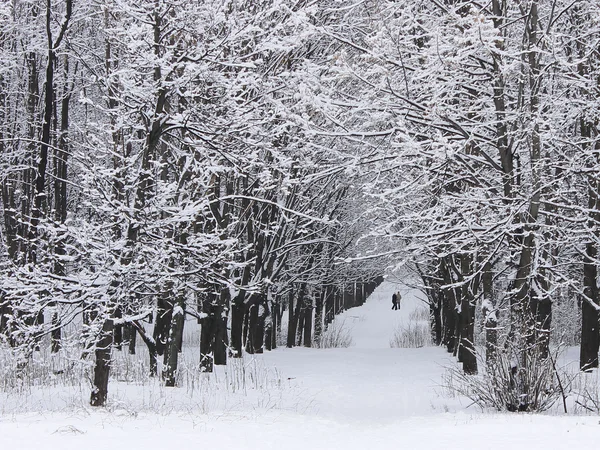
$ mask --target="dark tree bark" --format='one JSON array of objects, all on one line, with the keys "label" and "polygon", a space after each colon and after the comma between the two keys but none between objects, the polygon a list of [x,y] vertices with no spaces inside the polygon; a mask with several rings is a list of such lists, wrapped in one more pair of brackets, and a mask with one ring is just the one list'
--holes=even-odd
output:
[{"label": "dark tree bark", "polygon": [[[231,306],[232,310],[231,329],[231,342],[232,356],[236,358],[241,358],[244,345],[244,341],[245,333],[243,328],[246,314],[246,309],[245,300],[246,292],[242,289],[233,300]],[[246,265],[243,270],[241,282],[242,286],[246,286],[250,280],[251,273],[251,269],[249,265]]]},{"label": "dark tree bark", "polygon": [[295,343],[296,331],[300,307],[300,298],[296,299],[296,303],[294,306],[294,295],[291,290],[289,294],[288,319],[288,326],[287,343],[287,347],[290,348],[294,347]]},{"label": "dark tree bark", "polygon": [[486,363],[492,363],[496,358],[498,341],[498,323],[497,312],[494,307],[493,294],[493,282],[492,265],[488,260],[484,265],[482,278],[484,302],[482,306],[482,313],[484,321],[486,353]]},{"label": "dark tree bark", "polygon": [[[176,383],[176,379],[178,364],[178,359],[180,344],[183,334],[185,319],[185,296],[180,292],[177,297],[176,303],[171,315],[171,321],[170,330],[165,350],[163,374],[163,378],[167,387],[174,387]],[[166,290],[172,293],[172,285]]]},{"label": "dark tree bark", "polygon": [[325,301],[324,299],[325,307],[325,324],[324,329],[327,329],[327,327],[333,320],[335,316],[335,296],[334,287],[329,285],[324,288]]},{"label": "dark tree bark", "polygon": [[461,351],[461,355],[460,359],[463,364],[463,369],[466,374],[477,374],[477,363],[474,342],[474,323],[475,305],[473,300],[468,296],[462,298],[462,304],[460,317],[461,321],[461,340],[460,345]]},{"label": "dark tree bark", "polygon": [[584,264],[584,292],[583,294],[586,298],[582,301],[581,312],[582,316],[581,331],[580,358],[580,370],[587,371],[598,367],[598,354],[600,347],[599,318],[597,307],[599,304],[599,294],[597,284],[597,268],[595,263],[595,259],[597,255],[597,250],[594,243],[588,243],[586,246],[586,260]]},{"label": "dark tree bark", "polygon": [[335,306],[334,312],[334,316],[339,314],[343,312],[344,308],[343,307],[343,287],[338,287],[335,292],[335,296],[334,300]]},{"label": "dark tree bark", "polygon": [[313,310],[312,299],[310,296],[306,296],[305,300],[304,317],[304,333],[303,331],[304,336],[303,345],[306,347],[312,347],[312,334],[313,314]]},{"label": "dark tree bark", "polygon": [[127,333],[127,337],[128,351],[130,355],[135,355],[136,353],[136,341],[137,335],[135,327],[131,324],[126,325]]},{"label": "dark tree bark", "polygon": [[247,353],[254,355],[257,344],[256,340],[257,338],[257,331],[256,331],[258,324],[258,305],[254,303],[249,306],[247,317],[247,338],[245,348]]},{"label": "dark tree bark", "polygon": [[[36,159],[37,150],[36,146],[39,139],[39,123],[38,106],[40,102],[38,57],[36,53],[32,51],[27,54],[26,59],[28,74],[28,92],[27,101],[28,123],[28,154],[24,162],[27,167],[23,172],[23,193],[21,197],[21,217],[30,219],[34,192],[32,188],[34,184],[35,176],[35,172],[34,163]],[[31,225],[26,220],[22,220],[18,228],[18,262],[23,263],[27,262],[30,254],[28,247],[30,245],[28,241],[30,234],[29,229]],[[32,15],[35,19],[39,14],[40,5],[32,4]]]},{"label": "dark tree bark", "polygon": [[216,306],[214,300],[214,293],[210,292],[202,295],[202,309],[203,317],[201,321],[200,346],[200,367],[202,372],[213,372],[214,360],[214,344],[215,338],[214,334],[216,317],[215,312]]},{"label": "dark tree bark", "polygon": [[[475,315],[475,298],[477,281],[467,283],[463,281],[461,305],[461,340],[463,371],[467,374],[476,374],[478,370],[475,349],[474,335]],[[464,254],[460,256],[461,264],[461,271],[463,280],[472,274],[472,256]]]},{"label": "dark tree bark", "polygon": [[461,333],[463,324],[461,316],[462,312],[459,309],[460,301],[461,301],[460,297],[455,297],[458,298],[457,303],[453,311],[454,319],[454,327],[453,336],[454,338],[452,352],[454,357],[456,357],[458,362],[463,363],[463,355],[461,343],[462,338]]},{"label": "dark tree bark", "polygon": [[265,350],[270,351],[272,350],[273,338],[273,329],[272,322],[267,322],[265,326],[264,335],[264,346]]},{"label": "dark tree bark", "polygon": [[256,322],[253,330],[252,331],[253,337],[254,353],[263,353],[264,349],[265,329],[265,325],[267,317],[270,313],[268,309],[266,303],[265,298],[262,294],[258,300],[257,309],[257,313]]},{"label": "dark tree bark", "polygon": [[439,346],[442,342],[443,331],[442,330],[442,303],[438,280],[436,280],[436,274],[429,273],[429,269],[421,267],[419,264],[415,264],[416,269],[421,278],[426,289],[426,293],[429,300],[430,323],[432,339],[435,345]]},{"label": "dark tree bark", "polygon": [[95,352],[96,362],[94,368],[94,379],[90,402],[91,406],[104,406],[107,400],[109,376],[111,357],[112,340],[114,327],[112,319],[105,319],[102,329],[101,335],[97,343]]},{"label": "dark tree bark", "polygon": [[243,299],[243,294],[239,294],[232,302],[231,329],[231,341],[232,357],[238,358],[242,357],[242,352],[243,344],[242,335],[245,309]]},{"label": "dark tree bark", "polygon": [[248,342],[250,338],[249,335],[249,331],[250,327],[249,323],[250,319],[250,312],[251,304],[247,304],[245,310],[244,320],[243,333],[243,341],[244,349],[247,349]]},{"label": "dark tree bark", "polygon": [[344,288],[343,295],[343,306],[344,310],[347,310],[354,306],[354,298],[353,285],[348,286],[347,284]]},{"label": "dark tree bark", "polygon": [[320,344],[323,332],[323,309],[325,301],[326,289],[325,287],[321,287],[320,292],[317,292],[315,303],[314,333],[314,341],[317,346]]},{"label": "dark tree bark", "polygon": [[158,368],[157,359],[158,355],[157,353],[156,344],[153,338],[148,335],[142,325],[139,321],[133,321],[131,324],[133,328],[137,331],[149,350],[150,370],[149,376],[153,377],[157,376],[158,372]]},{"label": "dark tree bark", "polygon": [[270,349],[274,349],[277,348],[277,336],[281,329],[281,310],[280,301],[278,296],[276,296],[272,306],[271,336],[271,340]]},{"label": "dark tree bark", "polygon": [[[113,345],[117,350],[121,351],[123,342],[123,324],[120,323],[114,326],[113,339]],[[113,317],[116,319],[122,319],[122,313],[120,308],[116,308]]]},{"label": "dark tree bark", "polygon": [[46,172],[48,161],[48,152],[51,142],[52,117],[55,109],[56,96],[55,91],[54,75],[56,52],[65,34],[72,12],[72,0],[66,0],[66,10],[65,17],[56,41],[54,41],[52,33],[52,5],[51,0],[46,0],[46,25],[47,47],[47,57],[44,104],[41,143],[37,166],[36,176],[34,184],[34,195],[29,234],[30,242],[30,261],[35,263],[37,259],[37,248],[38,227],[46,199]]},{"label": "dark tree bark", "polygon": [[[600,293],[598,287],[598,271],[596,263],[598,252],[596,241],[599,234],[600,214],[600,182],[593,177],[588,177],[588,200],[589,214],[588,227],[596,239],[592,238],[586,244],[583,271],[584,298],[582,302],[581,311],[582,316],[581,329],[580,360],[580,369],[585,372],[599,366],[598,356],[600,345],[599,317],[598,310],[600,306]],[[587,139],[591,139],[593,124],[581,120],[581,135]],[[594,155],[594,161],[591,165],[600,160],[599,151],[595,148]]]},{"label": "dark tree bark", "polygon": [[430,301],[430,315],[432,324],[433,336],[433,340],[435,345],[437,346],[441,345],[442,339],[442,318],[441,314],[442,310],[440,303],[439,297],[436,292],[436,294],[431,294],[435,297],[435,301]]},{"label": "dark tree bark", "polygon": [[[531,297],[535,301],[532,301],[532,305],[535,309],[532,313],[535,319],[535,333],[537,350],[539,353],[540,358],[544,359],[549,357],[550,331],[552,316],[552,303],[549,296],[545,295],[541,298],[539,298],[537,293],[532,292]],[[547,286],[543,291],[548,292]]]},{"label": "dark tree bark", "polygon": [[8,338],[10,334],[10,331],[8,325],[9,315],[11,312],[10,303],[3,297],[5,296],[0,296],[0,334]]},{"label": "dark tree bark", "polygon": [[[455,295],[455,290],[451,288],[440,289],[440,294],[442,297],[443,319],[444,324],[443,343],[446,347],[449,353],[454,353],[457,347],[458,335],[458,328],[459,324],[458,319],[457,305]],[[448,264],[443,260],[441,260],[439,269],[440,277],[445,285],[451,285],[453,281],[450,272]]]},{"label": "dark tree bark", "polygon": [[222,289],[220,292],[220,298],[219,303],[215,312],[215,332],[214,355],[214,363],[217,365],[226,365],[227,359],[228,336],[227,335],[228,305],[230,301],[228,289]]},{"label": "dark tree bark", "polygon": [[355,302],[356,306],[361,306],[363,305],[365,301],[364,294],[364,285],[361,283],[355,283]]},{"label": "dark tree bark", "polygon": [[167,341],[169,336],[169,332],[172,320],[172,316],[173,306],[168,295],[161,295],[157,300],[157,305],[155,323],[153,334],[153,338],[156,348],[157,355],[163,355]]},{"label": "dark tree bark", "polygon": [[279,307],[278,306],[277,315],[277,330],[278,334],[281,334],[282,330],[282,323],[284,312],[285,314],[286,307],[285,303],[282,303],[282,298],[278,295],[277,303]]},{"label": "dark tree bark", "polygon": [[306,309],[305,300],[306,293],[304,287],[305,286],[301,286],[298,293],[298,302],[296,308],[295,317],[296,323],[296,346],[302,346],[303,342],[304,327],[305,315],[305,307]]}]

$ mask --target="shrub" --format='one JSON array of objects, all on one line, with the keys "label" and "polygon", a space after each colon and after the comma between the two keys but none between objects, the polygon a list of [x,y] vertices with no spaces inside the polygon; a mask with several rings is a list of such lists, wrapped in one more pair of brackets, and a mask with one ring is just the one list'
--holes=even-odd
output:
[{"label": "shrub", "polygon": [[432,345],[431,333],[430,326],[428,322],[413,320],[415,319],[410,319],[407,325],[398,327],[395,331],[390,341],[390,347],[395,348],[418,348]]},{"label": "shrub", "polygon": [[422,307],[417,307],[409,313],[409,321],[420,321],[429,322],[430,320],[430,313],[429,309]]},{"label": "shrub", "polygon": [[499,411],[541,412],[549,409],[558,401],[562,399],[564,408],[566,411],[566,397],[572,381],[566,372],[558,370],[555,365],[556,355],[543,358],[535,351],[528,352],[526,357],[521,356],[521,364],[517,364],[513,353],[502,348],[491,362],[486,362],[480,356],[478,366],[483,372],[477,375],[467,375],[458,367],[448,368],[443,385],[450,391],[465,396],[482,408],[493,408]]},{"label": "shrub", "polygon": [[329,324],[327,328],[323,333],[320,340],[314,344],[316,348],[345,348],[349,347],[353,344],[353,340],[351,332],[352,328],[348,326],[345,319],[341,321],[336,319]]}]

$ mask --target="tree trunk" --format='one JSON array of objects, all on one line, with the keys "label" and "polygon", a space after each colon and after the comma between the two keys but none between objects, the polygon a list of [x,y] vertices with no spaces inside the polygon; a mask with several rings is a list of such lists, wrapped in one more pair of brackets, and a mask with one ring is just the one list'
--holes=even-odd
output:
[{"label": "tree trunk", "polygon": [[[462,292],[461,319],[462,323],[461,330],[461,340],[463,371],[467,374],[477,374],[477,361],[475,349],[474,335],[475,315],[475,301],[476,287],[474,282],[463,283]],[[472,255],[463,254],[460,258],[461,262],[461,272],[463,280],[472,275]]]},{"label": "tree trunk", "polygon": [[128,330],[128,351],[130,355],[135,355],[136,353],[136,341],[137,335],[136,330],[132,324],[128,324],[127,326]]},{"label": "tree trunk", "polygon": [[462,300],[461,314],[460,315],[462,324],[461,331],[461,344],[460,344],[462,351],[461,359],[463,364],[463,369],[466,374],[477,374],[477,362],[474,343],[474,321],[475,307],[474,300],[469,297],[471,296],[465,296]]},{"label": "tree trunk", "polygon": [[271,338],[271,346],[270,344],[271,349],[277,348],[277,336],[281,328],[281,324],[280,320],[281,314],[281,307],[279,301],[279,297],[276,297],[272,307],[272,322],[271,327],[272,331]]},{"label": "tree trunk", "polygon": [[255,303],[249,306],[246,319],[247,323],[247,331],[246,333],[247,337],[245,347],[246,352],[250,354],[254,354],[255,345],[254,341],[255,337],[255,333],[254,332],[257,325],[258,319],[258,307]]},{"label": "tree trunk", "polygon": [[355,292],[356,306],[361,306],[363,305],[365,301],[364,294],[364,285],[361,283],[356,283],[355,286]]},{"label": "tree trunk", "polygon": [[344,311],[343,310],[343,288],[337,288],[335,294],[334,302],[335,306],[334,311],[334,316],[339,314]]},{"label": "tree trunk", "polygon": [[169,336],[169,332],[172,320],[172,316],[173,306],[168,296],[160,295],[157,301],[157,309],[153,336],[156,346],[156,351],[158,355],[163,355],[167,341]]},{"label": "tree trunk", "polygon": [[[444,343],[449,353],[455,353],[458,346],[459,338],[459,329],[460,325],[458,307],[460,306],[457,302],[456,288],[445,288],[440,290],[440,293],[443,297],[444,337]],[[450,273],[449,263],[441,259],[439,271],[445,285],[452,285],[454,281]]]},{"label": "tree trunk", "polygon": [[318,348],[321,341],[322,336],[323,332],[323,308],[325,301],[326,291],[326,287],[321,287],[320,292],[317,293],[315,304],[314,334],[314,341]]},{"label": "tree trunk", "polygon": [[335,301],[334,288],[331,286],[326,286],[324,291],[325,299],[325,325],[324,329],[326,329],[328,325],[333,321],[334,317],[335,305]]},{"label": "tree trunk", "polygon": [[213,301],[214,297],[214,293],[202,293],[201,309],[203,316],[201,321],[200,344],[200,370],[203,372],[213,372],[214,360],[214,351],[215,333],[214,333],[216,326],[215,322],[216,318],[215,312],[216,306]]},{"label": "tree trunk", "polygon": [[268,319],[267,322],[265,326],[265,331],[264,346],[265,350],[270,351],[272,350],[273,338],[273,331],[272,324]]},{"label": "tree trunk", "polygon": [[586,246],[586,259],[583,270],[584,274],[584,290],[583,295],[587,298],[582,301],[581,314],[582,314],[581,331],[580,358],[580,370],[587,371],[598,367],[598,356],[600,345],[599,320],[598,309],[594,306],[599,304],[599,291],[597,285],[597,268],[595,262],[597,251],[595,244],[590,242]]},{"label": "tree trunk", "polygon": [[484,265],[482,278],[483,290],[483,296],[482,313],[484,321],[485,335],[486,359],[486,363],[492,363],[496,358],[497,353],[498,321],[497,312],[494,305],[493,294],[493,282],[492,265],[488,260]]},{"label": "tree trunk", "polygon": [[157,353],[156,346],[154,339],[148,336],[145,331],[144,327],[137,321],[132,321],[131,326],[137,331],[144,342],[147,346],[149,352],[150,370],[149,376],[154,377],[158,375]]},{"label": "tree trunk", "polygon": [[299,297],[296,301],[296,305],[294,307],[294,296],[292,291],[289,295],[288,318],[289,318],[288,323],[287,346],[289,348],[294,347],[295,343],[296,329],[299,311],[300,299]]},{"label": "tree trunk", "polygon": [[267,317],[269,313],[266,303],[265,297],[261,295],[261,297],[258,304],[256,305],[257,313],[255,326],[252,332],[253,334],[253,343],[254,353],[260,354],[264,352],[265,325]]},{"label": "tree trunk", "polygon": [[343,306],[344,310],[347,310],[354,306],[354,304],[353,287],[349,286],[345,286],[343,292]]},{"label": "tree trunk", "polygon": [[57,353],[61,348],[61,344],[62,334],[60,316],[57,310],[58,306],[54,301],[53,303],[52,321],[51,342],[51,353]]},{"label": "tree trunk", "polygon": [[105,319],[103,325],[101,334],[96,346],[95,355],[96,359],[94,369],[94,379],[90,402],[91,406],[104,406],[107,399],[109,375],[111,358],[111,354],[113,331],[114,325],[112,319]]},{"label": "tree trunk", "polygon": [[[64,61],[64,76],[63,95],[61,103],[61,110],[60,131],[57,148],[54,151],[54,155],[53,159],[54,165],[54,198],[55,220],[61,224],[65,223],[67,215],[67,170],[69,149],[68,142],[69,116],[69,108],[72,88],[69,84],[69,60],[65,54]],[[64,233],[61,231],[58,237],[55,247],[55,252],[57,256],[54,266],[54,274],[64,277],[65,273],[64,265],[60,258],[65,255]],[[53,329],[51,338],[52,344],[52,352],[58,352],[61,346],[61,325],[59,315],[56,311],[53,312],[52,325]],[[57,307],[55,302],[52,302],[51,306]]]},{"label": "tree trunk", "polygon": [[442,320],[441,313],[442,315],[442,310],[438,294],[433,294],[436,300],[430,302],[430,313],[431,321],[433,332],[433,338],[435,346],[440,346],[442,342]]},{"label": "tree trunk", "polygon": [[[548,295],[545,295],[536,301],[536,309],[535,313],[537,342],[536,342],[540,358],[544,359],[548,358],[550,349],[549,350],[550,340],[550,331],[552,316],[552,302]],[[544,292],[548,292],[547,288]]]},{"label": "tree trunk", "polygon": [[219,296],[219,304],[217,309],[215,312],[215,329],[214,356],[214,363],[217,365],[226,365],[227,361],[227,356],[228,338],[227,334],[228,308],[230,301],[229,289],[221,289]]},{"label": "tree trunk", "polygon": [[[117,350],[121,351],[123,342],[123,325],[124,324],[120,323],[114,326],[113,339],[113,345]],[[122,317],[121,309],[117,307],[113,315],[115,319],[121,319]]]},{"label": "tree trunk", "polygon": [[[296,345],[298,346],[302,346],[303,342],[303,337],[305,325],[304,326],[305,318],[305,310],[303,306],[297,313],[298,316],[297,321],[298,321],[297,328]],[[302,297],[302,302],[303,304],[304,300]]]},{"label": "tree trunk", "polygon": [[304,343],[303,341],[305,347],[312,347],[312,333],[313,311],[312,298],[307,296],[307,300],[311,301],[306,301],[306,305],[304,311]]},{"label": "tree trunk", "polygon": [[231,307],[232,311],[231,316],[231,343],[232,357],[237,358],[242,358],[243,336],[244,308],[244,293],[240,293],[233,299]]},{"label": "tree trunk", "polygon": [[[167,341],[165,351],[163,373],[163,378],[167,387],[174,387],[176,383],[176,379],[178,364],[179,347],[183,332],[185,320],[185,296],[181,293],[179,293],[171,315],[171,322],[168,340]],[[172,292],[172,285],[167,290],[167,292]]]},{"label": "tree trunk", "polygon": [[[588,177],[588,206],[590,211],[587,225],[592,235],[586,244],[583,271],[584,298],[582,302],[581,313],[582,317],[581,328],[580,361],[580,369],[585,372],[599,366],[598,356],[600,345],[600,333],[598,308],[600,304],[600,292],[598,288],[598,276],[597,261],[598,251],[596,243],[599,234],[598,227],[600,220],[600,182],[594,177]],[[591,139],[594,125],[581,119],[581,134],[587,140]],[[598,149],[594,149],[594,161],[600,160]]]}]

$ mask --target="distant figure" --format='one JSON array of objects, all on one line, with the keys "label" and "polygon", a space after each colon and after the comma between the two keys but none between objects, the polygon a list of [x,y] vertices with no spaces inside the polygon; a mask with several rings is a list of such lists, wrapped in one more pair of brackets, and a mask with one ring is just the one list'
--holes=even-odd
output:
[{"label": "distant figure", "polygon": [[392,310],[398,310],[399,308],[398,296],[396,292],[392,295],[392,304],[393,302]]},{"label": "distant figure", "polygon": [[397,308],[399,311],[401,307],[401,303],[402,297],[400,291],[399,290],[396,294]]}]

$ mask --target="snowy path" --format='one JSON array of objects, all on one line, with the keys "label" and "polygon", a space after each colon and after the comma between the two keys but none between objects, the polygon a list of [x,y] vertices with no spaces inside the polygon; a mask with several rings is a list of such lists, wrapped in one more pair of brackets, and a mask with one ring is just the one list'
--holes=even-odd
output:
[{"label": "snowy path", "polygon": [[[421,300],[422,294],[418,291],[399,284],[384,282],[371,295],[368,300],[362,307],[350,309],[339,316],[336,320],[345,320],[353,323],[354,347],[359,348],[370,348],[389,349],[389,341],[398,325],[408,322],[409,314],[418,307],[425,308],[425,303]],[[392,296],[395,291],[400,291],[402,296],[401,309],[397,311],[392,310]]]},{"label": "snowy path", "polygon": [[[352,328],[354,345],[344,349],[283,349],[264,355],[265,361],[278,367],[286,376],[291,377],[301,386],[309,390],[314,397],[314,413],[331,418],[340,418],[359,421],[372,420],[378,423],[398,418],[431,413],[432,409],[445,410],[461,406],[456,402],[437,396],[442,369],[440,362],[447,357],[439,348],[404,349],[390,348],[390,340],[396,328],[401,324],[407,323],[410,312],[419,307],[424,307],[418,291],[390,283],[383,283],[373,293],[362,307],[349,309],[335,319]],[[392,292],[401,290],[403,300],[400,311],[392,311]]]},{"label": "snowy path", "polygon": [[[224,403],[218,400],[228,396],[227,392],[211,391],[205,406],[186,400],[186,389],[157,390],[115,383],[111,384],[112,406],[107,410],[98,410],[87,407],[66,407],[64,411],[26,414],[0,414],[0,449],[30,450],[49,449],[71,450],[138,449],[150,450],[208,448],[251,450],[354,450],[431,449],[525,449],[530,450],[596,446],[600,425],[597,417],[506,414],[484,414],[458,399],[442,395],[439,388],[444,370],[452,361],[441,348],[401,349],[389,348],[389,341],[398,323],[405,323],[411,310],[419,306],[418,293],[402,286],[384,282],[372,295],[364,306],[349,310],[337,319],[352,323],[355,346],[344,349],[280,349],[257,356],[255,361],[277,369],[281,387],[268,392],[247,392]],[[133,399],[119,398],[121,388],[124,394],[152,396],[157,408],[137,408]],[[400,312],[391,310],[391,295],[398,287],[402,291],[403,303]],[[86,389],[80,396],[84,406],[88,393]]]}]

